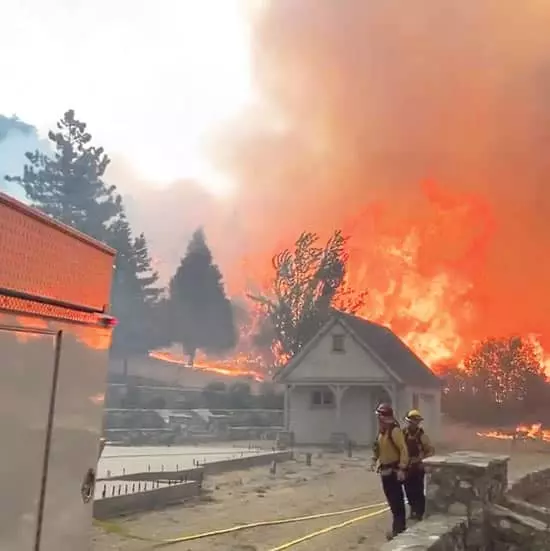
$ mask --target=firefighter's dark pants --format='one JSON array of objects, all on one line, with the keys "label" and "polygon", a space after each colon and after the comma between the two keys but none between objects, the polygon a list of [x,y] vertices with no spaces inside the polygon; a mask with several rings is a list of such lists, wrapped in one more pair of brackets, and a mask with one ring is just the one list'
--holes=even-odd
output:
[{"label": "firefighter's dark pants", "polygon": [[424,484],[425,472],[422,466],[418,467],[413,467],[408,471],[404,486],[406,494],[411,510],[412,515],[418,518],[422,518],[425,514],[426,502],[424,488]]},{"label": "firefighter's dark pants", "polygon": [[392,532],[394,536],[402,532],[406,529],[406,517],[405,502],[403,492],[403,485],[397,478],[396,470],[392,470],[390,474],[381,476],[383,489],[393,517],[392,528]]}]

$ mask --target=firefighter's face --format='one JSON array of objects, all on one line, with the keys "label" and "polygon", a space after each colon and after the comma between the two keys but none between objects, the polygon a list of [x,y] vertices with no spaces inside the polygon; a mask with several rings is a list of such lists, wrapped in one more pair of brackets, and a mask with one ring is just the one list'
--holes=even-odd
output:
[{"label": "firefighter's face", "polygon": [[387,425],[393,422],[393,420],[392,416],[382,415],[379,414],[378,416],[378,420],[381,425]]},{"label": "firefighter's face", "polygon": [[417,429],[420,423],[420,421],[421,420],[412,418],[413,419],[408,419],[407,422],[408,426],[413,429]]}]

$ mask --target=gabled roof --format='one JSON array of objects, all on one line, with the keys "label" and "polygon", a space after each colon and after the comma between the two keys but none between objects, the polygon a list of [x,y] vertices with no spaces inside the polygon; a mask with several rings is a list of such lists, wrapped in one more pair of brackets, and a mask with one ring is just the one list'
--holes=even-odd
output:
[{"label": "gabled roof", "polygon": [[331,329],[339,321],[359,342],[362,346],[376,358],[380,360],[382,364],[398,381],[410,386],[432,388],[437,388],[441,386],[441,381],[417,355],[394,333],[388,328],[365,319],[341,312],[336,311],[313,339],[302,348],[275,377],[275,381],[283,379],[288,375]]}]

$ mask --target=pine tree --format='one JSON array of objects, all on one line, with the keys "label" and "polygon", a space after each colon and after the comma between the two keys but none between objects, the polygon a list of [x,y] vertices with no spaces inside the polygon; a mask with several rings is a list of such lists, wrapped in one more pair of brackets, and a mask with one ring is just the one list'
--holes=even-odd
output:
[{"label": "pine tree", "polygon": [[142,233],[133,240],[133,253],[136,265],[135,266],[137,276],[140,283],[142,296],[145,303],[152,306],[158,302],[163,291],[162,288],[156,286],[158,282],[159,278],[158,272],[153,269],[152,262],[149,252],[145,235]]},{"label": "pine tree", "polygon": [[220,269],[213,263],[212,254],[207,245],[203,230],[199,229],[193,235],[185,255],[170,284],[170,302],[177,342],[181,343],[192,364],[198,349],[210,353],[219,354],[235,348],[237,339],[231,303],[225,295]]},{"label": "pine tree", "polygon": [[74,111],[69,109],[57,124],[57,132],[48,132],[54,156],[49,156],[37,151],[25,153],[28,163],[24,166],[23,175],[6,177],[8,181],[21,185],[33,205],[49,215],[85,233],[110,245],[117,251],[111,297],[112,312],[119,322],[115,330],[112,351],[117,356],[127,357],[132,354],[146,352],[154,343],[150,340],[152,319],[150,309],[161,293],[161,289],[155,287],[159,276],[153,271],[144,234],[134,238],[123,208],[122,200],[115,187],[107,185],[103,179],[110,161],[103,148],[92,145],[92,138],[85,123],[76,119]]},{"label": "pine tree", "polygon": [[76,119],[74,110],[68,110],[57,124],[57,131],[47,133],[54,151],[51,157],[38,151],[25,153],[28,162],[24,167],[23,176],[6,176],[6,180],[21,185],[32,204],[47,214],[100,240],[106,240],[108,225],[122,210],[121,196],[116,193],[116,186],[109,186],[104,182],[103,177],[110,161],[103,148],[91,144],[92,137],[87,131],[87,124]]},{"label": "pine tree", "polygon": [[112,354],[116,357],[126,358],[131,355],[146,352],[147,348],[143,342],[145,305],[142,298],[140,286],[136,271],[136,262],[133,255],[132,242],[132,235],[130,225],[124,214],[122,213],[110,227],[109,244],[117,250],[113,280],[111,299],[112,310],[115,316],[119,319],[119,323],[114,334],[112,348]]}]

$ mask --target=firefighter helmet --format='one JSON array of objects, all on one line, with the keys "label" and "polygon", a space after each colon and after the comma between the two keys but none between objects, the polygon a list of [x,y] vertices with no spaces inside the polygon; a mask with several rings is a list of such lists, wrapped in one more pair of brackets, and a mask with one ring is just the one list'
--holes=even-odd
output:
[{"label": "firefighter helmet", "polygon": [[394,413],[393,409],[391,405],[387,403],[382,403],[377,406],[375,412],[377,416],[388,417],[393,417]]},{"label": "firefighter helmet", "polygon": [[419,410],[413,409],[408,412],[405,418],[406,421],[419,422],[423,421],[423,418]]}]

